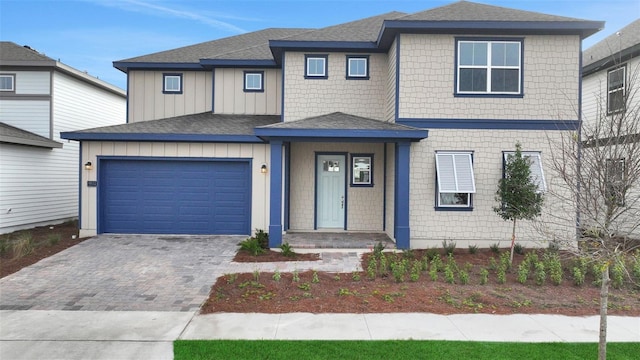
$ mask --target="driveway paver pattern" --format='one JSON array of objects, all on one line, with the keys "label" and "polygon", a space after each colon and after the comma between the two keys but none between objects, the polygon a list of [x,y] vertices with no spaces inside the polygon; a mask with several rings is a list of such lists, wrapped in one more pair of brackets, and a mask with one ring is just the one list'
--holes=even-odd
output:
[{"label": "driveway paver pattern", "polygon": [[275,263],[235,263],[231,261],[243,236],[125,235],[104,234],[85,241],[0,280],[0,310],[70,310],[93,311],[195,311],[205,301],[216,278],[226,273],[281,270],[286,271],[315,269],[327,271],[348,272],[360,269],[359,260],[360,254],[355,252],[335,253],[321,253],[322,261]]}]

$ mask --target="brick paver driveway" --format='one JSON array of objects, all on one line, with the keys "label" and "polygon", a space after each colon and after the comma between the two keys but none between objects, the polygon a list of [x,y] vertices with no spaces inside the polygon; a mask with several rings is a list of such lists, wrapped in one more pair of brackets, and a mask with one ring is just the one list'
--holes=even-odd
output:
[{"label": "brick paver driveway", "polygon": [[96,311],[122,310],[161,311],[195,311],[207,297],[215,279],[229,270],[229,264],[237,249],[237,244],[246,237],[239,236],[199,236],[101,235],[86,241],[0,280],[0,310],[73,310]]}]

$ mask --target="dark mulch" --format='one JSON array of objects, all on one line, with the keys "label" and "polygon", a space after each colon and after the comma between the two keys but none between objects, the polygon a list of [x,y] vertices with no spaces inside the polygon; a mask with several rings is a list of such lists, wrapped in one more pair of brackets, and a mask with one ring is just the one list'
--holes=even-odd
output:
[{"label": "dark mulch", "polygon": [[255,256],[250,253],[246,251],[239,250],[232,261],[239,262],[271,262],[294,261],[315,261],[320,260],[320,255],[316,253],[294,253],[292,257],[284,256],[281,252],[270,250],[266,250],[266,252],[262,254]]}]

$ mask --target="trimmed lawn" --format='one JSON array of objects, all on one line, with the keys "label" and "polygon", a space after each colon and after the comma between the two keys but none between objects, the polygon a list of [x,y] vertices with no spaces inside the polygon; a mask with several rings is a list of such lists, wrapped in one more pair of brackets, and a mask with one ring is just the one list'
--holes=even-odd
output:
[{"label": "trimmed lawn", "polygon": [[[223,359],[391,359],[474,359],[479,360],[514,359],[541,360],[556,359],[570,360],[597,359],[597,343],[511,343],[489,342],[433,341],[398,340],[378,341],[325,341],[317,340],[303,341],[281,340],[181,340],[174,342],[174,360]],[[607,360],[637,359],[640,349],[640,343],[609,343],[607,347]]]}]

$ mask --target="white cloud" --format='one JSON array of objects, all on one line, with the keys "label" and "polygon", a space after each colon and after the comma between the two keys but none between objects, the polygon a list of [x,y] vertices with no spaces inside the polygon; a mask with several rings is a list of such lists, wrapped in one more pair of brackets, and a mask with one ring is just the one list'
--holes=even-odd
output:
[{"label": "white cloud", "polygon": [[140,0],[98,0],[93,2],[102,6],[115,7],[126,11],[142,13],[155,16],[166,16],[196,21],[209,26],[235,33],[245,33],[246,30],[226,21],[218,20],[219,19],[241,20],[246,21],[251,19],[233,16],[233,15],[211,12],[205,12],[186,10],[180,9]]}]

